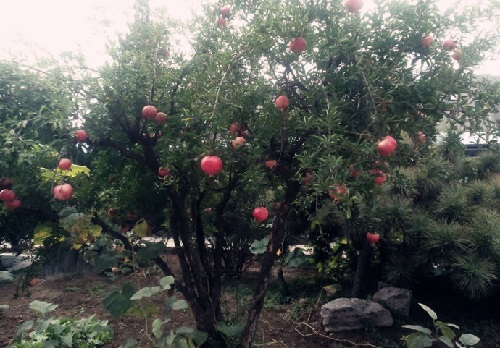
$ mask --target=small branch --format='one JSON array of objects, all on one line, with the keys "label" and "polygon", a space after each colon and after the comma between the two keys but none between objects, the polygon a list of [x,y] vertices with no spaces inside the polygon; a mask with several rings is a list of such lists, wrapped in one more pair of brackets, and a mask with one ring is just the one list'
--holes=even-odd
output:
[{"label": "small branch", "polygon": [[[349,344],[353,347],[369,347],[378,348],[380,347],[369,343],[358,343],[344,339],[340,339],[334,338],[324,334],[320,333],[309,324],[305,322],[301,322],[299,323],[294,323],[297,324],[297,325],[294,330],[303,337],[319,336],[320,337],[339,343],[345,344],[345,343]],[[299,326],[301,326],[301,325],[305,326],[310,329],[313,333],[304,333],[299,330]]]},{"label": "small branch", "polygon": [[147,166],[148,164],[147,160],[142,156],[138,153],[131,150],[127,148],[123,145],[112,141],[109,139],[102,139],[97,142],[91,142],[87,141],[90,145],[106,147],[116,149],[121,155],[130,159],[132,159],[142,164]]}]

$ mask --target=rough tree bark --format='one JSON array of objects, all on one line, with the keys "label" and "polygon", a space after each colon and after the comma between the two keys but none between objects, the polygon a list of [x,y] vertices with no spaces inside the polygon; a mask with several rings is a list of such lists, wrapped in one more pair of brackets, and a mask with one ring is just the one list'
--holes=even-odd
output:
[{"label": "rough tree bark", "polygon": [[290,205],[295,201],[300,189],[300,185],[297,181],[287,181],[287,189],[284,202],[281,205],[278,214],[273,223],[270,241],[268,245],[268,250],[264,253],[255,291],[250,309],[247,316],[247,320],[241,337],[239,347],[244,348],[250,348],[254,337],[260,315],[263,308],[265,296],[275,258],[276,252],[279,248],[284,237],[284,224],[290,210]]}]

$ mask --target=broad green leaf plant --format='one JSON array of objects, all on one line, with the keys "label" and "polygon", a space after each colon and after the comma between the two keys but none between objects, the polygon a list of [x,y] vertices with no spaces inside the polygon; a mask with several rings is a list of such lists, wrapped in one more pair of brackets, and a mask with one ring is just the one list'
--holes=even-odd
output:
[{"label": "broad green leaf plant", "polygon": [[434,327],[431,329],[417,325],[404,325],[403,328],[409,329],[415,331],[415,332],[407,336],[403,336],[402,339],[405,343],[407,348],[423,348],[437,346],[438,342],[450,348],[456,347],[461,348],[472,347],[479,343],[480,339],[476,336],[471,334],[463,334],[458,337],[453,329],[460,329],[457,325],[450,323],[446,323],[439,320],[436,313],[426,305],[419,303],[419,305],[432,319]]}]

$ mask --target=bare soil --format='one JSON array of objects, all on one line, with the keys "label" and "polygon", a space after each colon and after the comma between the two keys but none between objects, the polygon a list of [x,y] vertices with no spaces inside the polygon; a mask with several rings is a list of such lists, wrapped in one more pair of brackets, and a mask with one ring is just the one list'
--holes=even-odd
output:
[{"label": "bare soil", "polygon": [[[54,318],[61,316],[78,318],[93,315],[100,319],[107,319],[114,330],[114,340],[106,347],[119,347],[129,338],[134,338],[141,342],[141,347],[151,347],[146,335],[146,320],[129,314],[122,319],[113,319],[103,305],[103,300],[111,289],[120,287],[127,282],[140,283],[140,287],[157,285],[160,273],[149,274],[145,269],[143,273],[115,278],[103,275],[87,274],[79,276],[67,276],[63,278],[42,280],[39,285],[29,288],[29,295],[23,292],[15,299],[16,289],[19,284],[0,285],[0,304],[7,304],[11,308],[0,312],[0,347],[6,347],[10,344],[19,325],[24,321],[35,318],[35,313],[29,309],[29,303],[34,300],[46,301],[59,306],[53,313]],[[257,334],[254,341],[256,347],[306,347],[310,348],[323,347],[399,347],[401,336],[411,333],[399,326],[403,323],[397,321],[393,327],[362,330],[331,334],[322,331],[318,315],[321,304],[325,302],[324,296],[317,292],[317,296],[291,299],[285,303],[269,298],[260,319]],[[225,308],[230,316],[234,317],[238,311],[242,312],[251,295],[251,291],[247,285],[255,274],[256,268],[250,270],[249,276],[237,286],[232,285],[225,293]],[[480,347],[493,348],[500,347],[500,315],[497,320],[491,319],[482,331],[483,337]],[[194,321],[189,310],[175,311],[175,316],[170,316],[173,320],[164,329],[169,330],[183,325],[194,326]],[[160,295],[149,300],[150,304],[160,309],[159,317],[163,318],[167,315],[162,309],[165,299]],[[304,277],[303,272],[290,270],[284,274],[287,280],[292,280],[298,276]],[[167,256],[169,265],[175,264],[176,260],[174,255]],[[152,319],[147,321],[149,331]]]}]

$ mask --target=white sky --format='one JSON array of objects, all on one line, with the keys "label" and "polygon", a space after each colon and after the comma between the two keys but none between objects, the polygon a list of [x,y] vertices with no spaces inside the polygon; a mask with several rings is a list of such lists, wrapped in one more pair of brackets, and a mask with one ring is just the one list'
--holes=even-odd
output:
[{"label": "white sky", "polygon": [[[21,54],[28,58],[46,51],[55,56],[64,51],[74,51],[81,50],[85,55],[89,64],[95,66],[103,63],[104,48],[108,38],[118,33],[126,31],[128,22],[133,18],[133,6],[134,0],[0,0],[0,59],[9,59],[11,54],[17,55]],[[191,11],[198,9],[201,0],[149,0],[152,8],[157,6],[166,8],[170,16],[181,20],[189,18]],[[500,75],[499,60],[485,63],[477,72],[485,74]],[[452,0],[439,0],[443,10],[451,3],[456,3]],[[365,0],[365,9],[373,6],[373,0]],[[108,24],[107,29],[102,28],[105,20]],[[477,2],[479,0],[466,0]]]}]

